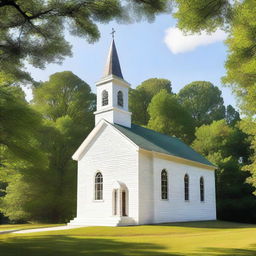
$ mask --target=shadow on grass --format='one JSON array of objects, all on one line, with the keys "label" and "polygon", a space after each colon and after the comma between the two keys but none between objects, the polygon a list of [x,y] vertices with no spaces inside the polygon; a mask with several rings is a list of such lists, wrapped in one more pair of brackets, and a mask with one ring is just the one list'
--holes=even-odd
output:
[{"label": "shadow on grass", "polygon": [[[191,256],[204,255],[211,256],[215,255],[230,256],[256,256],[256,246],[254,245],[247,249],[207,248],[202,248],[196,253],[185,253],[167,252],[167,248],[163,246],[150,243],[139,243],[123,242],[111,239],[105,239],[93,238],[89,239],[64,236],[46,236],[42,237],[19,237],[11,238],[1,241],[0,246],[0,253],[4,256],[56,256],[144,256]],[[166,250],[164,252],[160,250]]]},{"label": "shadow on grass", "polygon": [[[230,248],[204,248],[201,252],[194,254],[194,256],[199,255],[216,256],[216,255],[223,256],[255,256],[256,254],[256,245],[251,245],[250,248],[246,249]],[[187,254],[190,256],[192,256],[193,255]]]},{"label": "shadow on grass", "polygon": [[141,255],[154,256],[180,256],[184,254],[169,253],[159,252],[159,250],[164,249],[164,247],[148,243],[129,243],[117,241],[112,239],[85,238],[79,238],[63,236],[46,236],[42,237],[22,237],[9,238],[6,240],[0,242],[0,254],[4,256],[67,256],[81,256],[79,255],[88,256],[128,256],[132,255],[137,256]]},{"label": "shadow on grass", "polygon": [[256,224],[249,224],[232,222],[220,221],[197,221],[195,222],[181,222],[171,223],[167,223],[155,224],[158,226],[166,226],[185,227],[202,228],[221,229],[227,229],[246,228],[256,228]]}]

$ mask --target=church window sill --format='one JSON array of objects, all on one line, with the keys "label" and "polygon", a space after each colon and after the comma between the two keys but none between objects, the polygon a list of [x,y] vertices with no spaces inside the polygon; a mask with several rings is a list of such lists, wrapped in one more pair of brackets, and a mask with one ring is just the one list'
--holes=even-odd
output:
[{"label": "church window sill", "polygon": [[93,200],[93,202],[97,203],[104,202],[104,200]]}]

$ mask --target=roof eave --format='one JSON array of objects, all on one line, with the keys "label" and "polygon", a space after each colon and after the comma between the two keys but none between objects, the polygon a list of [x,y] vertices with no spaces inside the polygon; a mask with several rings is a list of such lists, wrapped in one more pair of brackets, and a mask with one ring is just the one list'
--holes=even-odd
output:
[{"label": "roof eave", "polygon": [[156,151],[152,151],[141,148],[139,148],[139,151],[142,152],[149,153],[157,157],[168,159],[173,161],[185,164],[187,164],[203,168],[211,170],[216,170],[217,168],[216,166],[212,165],[203,164],[203,163],[191,160],[185,158],[179,157],[169,154],[161,153]]}]

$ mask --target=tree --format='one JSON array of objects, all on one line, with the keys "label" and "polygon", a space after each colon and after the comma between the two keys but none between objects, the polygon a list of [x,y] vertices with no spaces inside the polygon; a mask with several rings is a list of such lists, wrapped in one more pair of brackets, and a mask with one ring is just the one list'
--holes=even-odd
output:
[{"label": "tree", "polygon": [[26,102],[24,93],[13,78],[5,76],[3,73],[0,73],[0,118],[1,122],[0,127],[0,137],[1,159],[2,166],[8,154],[10,158],[16,158],[21,159],[25,161],[34,161],[38,162],[40,159],[36,146],[32,143],[39,132],[41,127],[41,116],[37,112],[30,108],[29,104]]},{"label": "tree", "polygon": [[141,125],[145,125],[148,123],[149,117],[147,110],[153,96],[160,92],[163,88],[167,93],[172,94],[171,82],[166,79],[152,78],[147,80],[146,80],[136,87],[136,89],[130,89],[129,94],[129,108],[132,113],[133,113],[132,118],[133,123],[135,123]]},{"label": "tree", "polygon": [[219,27],[223,27],[232,22],[232,16],[234,5],[231,4],[231,1],[227,0],[207,0],[203,1],[199,0],[192,0],[188,1],[184,0],[175,0],[176,4],[177,10],[174,14],[174,17],[178,19],[178,27],[188,32],[200,32],[204,30],[211,32],[215,30]]},{"label": "tree", "polygon": [[[17,206],[21,202],[15,197],[11,196],[8,202],[13,205],[12,211],[10,213],[6,200],[9,195],[8,191],[16,184],[18,184],[18,178],[23,177],[22,172],[26,172],[27,169],[34,169],[35,166],[39,167],[40,166],[47,165],[45,155],[40,151],[38,138],[42,130],[42,118],[40,114],[31,108],[25,99],[24,93],[12,76],[7,76],[6,74],[0,73],[0,117],[1,121],[0,128],[0,162],[0,212],[12,218],[14,214],[23,220],[24,216],[24,211],[18,211]],[[24,199],[24,195],[20,189],[15,194]],[[7,220],[1,217],[5,221]]]},{"label": "tree", "polygon": [[256,10],[256,2],[252,0],[246,0],[237,4],[234,10],[232,26],[230,30],[230,35],[227,40],[226,43],[229,48],[229,54],[226,63],[227,74],[223,80],[227,84],[229,84],[240,100],[240,105],[245,113],[250,116],[256,115],[256,94],[255,90],[256,80],[256,71],[255,48],[255,44],[256,36],[254,32],[256,28],[255,20]]},{"label": "tree", "polygon": [[95,108],[95,96],[91,91],[89,86],[71,72],[66,71],[52,75],[48,81],[40,84],[33,91],[34,95],[33,108],[41,113],[43,117],[44,125],[40,132],[38,138],[39,143],[38,147],[45,157],[43,164],[25,165],[17,162],[16,167],[8,177],[8,186],[6,189],[6,194],[1,201],[1,208],[5,215],[12,220],[32,220],[50,222],[64,222],[70,220],[75,215],[76,195],[76,164],[71,158],[72,155],[94,126],[94,119],[93,112]]},{"label": "tree", "polygon": [[230,85],[240,101],[240,106],[247,117],[241,123],[242,130],[250,136],[251,140],[251,146],[253,153],[251,156],[251,164],[244,167],[244,169],[251,172],[252,176],[247,180],[256,187],[256,89],[255,91],[256,83],[256,76],[255,43],[256,37],[255,33],[256,25],[255,21],[256,9],[256,2],[252,0],[246,0],[236,6],[233,21],[233,25],[231,28],[230,35],[226,42],[229,48],[229,54],[226,63],[227,74],[223,80],[225,83]]},{"label": "tree", "polygon": [[179,91],[178,97],[179,101],[183,106],[192,116],[195,121],[196,126],[198,127],[204,124],[210,124],[214,120],[219,120],[225,118],[225,108],[223,100],[221,96],[221,92],[218,87],[209,82],[203,81],[196,81],[187,85]]},{"label": "tree", "polygon": [[[251,149],[253,152],[250,157],[250,161],[251,160],[249,164],[244,166],[243,169],[243,170],[248,171],[252,174],[250,175],[252,176],[248,177],[247,181],[255,187],[256,187],[256,121],[251,118],[245,118],[240,122],[240,126],[243,131],[248,135],[251,143]],[[255,189],[254,194],[256,197],[256,191]]]},{"label": "tree", "polygon": [[[219,28],[224,29],[228,34],[228,38],[226,41],[228,48],[228,56],[225,67],[227,71],[226,75],[223,79],[223,82],[231,87],[239,100],[240,106],[247,117],[245,124],[241,127],[252,137],[251,146],[254,151],[251,157],[253,163],[245,168],[252,173],[255,178],[256,174],[256,160],[255,156],[256,148],[256,132],[255,128],[256,102],[256,93],[255,89],[256,81],[255,44],[256,36],[254,32],[256,28],[255,19],[256,11],[256,2],[253,0],[231,1],[227,0],[205,0],[207,1],[195,0],[188,1],[182,0],[175,0],[177,4],[177,11],[174,15],[178,20],[178,27],[183,30],[191,33],[205,31],[212,32]],[[256,188],[256,178],[250,180]]]},{"label": "tree", "polygon": [[91,91],[90,86],[76,76],[71,72],[66,71],[51,75],[49,81],[41,84],[33,91],[34,95],[33,106],[37,110],[44,116],[46,128],[44,137],[48,137],[48,141],[43,140],[42,145],[42,149],[49,154],[49,169],[45,171],[50,173],[51,181],[45,179],[46,182],[51,182],[46,186],[51,186],[51,192],[48,207],[51,211],[47,217],[53,221],[62,221],[70,219],[74,214],[75,209],[76,187],[76,163],[70,158],[85,137],[87,136],[94,126],[94,117],[93,112],[95,109],[95,96]]},{"label": "tree", "polygon": [[194,137],[194,128],[195,128],[193,120],[189,113],[180,105],[175,95],[169,94],[166,90],[162,90],[153,97],[150,104],[149,103],[148,111],[150,118],[148,123],[148,127],[159,132],[169,135],[178,137],[188,143],[192,141]]},{"label": "tree", "polygon": [[217,208],[218,218],[225,220],[245,222],[252,222],[256,223],[256,201],[254,196],[252,195],[253,187],[245,183],[245,180],[250,176],[249,172],[241,171],[244,165],[248,164],[250,154],[248,136],[239,129],[228,125],[225,120],[218,120],[209,125],[204,125],[196,129],[196,138],[192,145],[195,150],[205,156],[218,167],[216,172],[217,200]]},{"label": "tree", "polygon": [[240,115],[239,112],[238,112],[230,105],[228,105],[226,109],[226,117],[225,117],[227,124],[228,124],[232,126],[236,125],[238,121],[242,120],[240,119]]},{"label": "tree", "polygon": [[106,23],[114,19],[121,21],[131,22],[134,16],[137,20],[146,16],[149,20],[153,20],[156,14],[169,11],[169,1],[161,0],[131,0],[127,1],[115,0],[103,0],[99,1],[89,0],[66,0],[60,1],[56,0],[50,1],[26,0],[0,0],[0,69],[6,73],[10,73],[21,79],[30,79],[29,74],[24,72],[23,68],[25,60],[34,66],[42,69],[48,63],[57,62],[61,62],[65,56],[71,55],[71,46],[64,38],[64,29],[67,29],[73,35],[86,38],[89,42],[93,42],[101,36],[97,26],[97,22]]}]

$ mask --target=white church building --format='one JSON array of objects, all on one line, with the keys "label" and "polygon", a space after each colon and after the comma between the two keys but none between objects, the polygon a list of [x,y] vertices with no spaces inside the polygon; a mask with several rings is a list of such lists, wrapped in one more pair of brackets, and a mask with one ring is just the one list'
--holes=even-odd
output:
[{"label": "white church building", "polygon": [[215,220],[216,216],[215,185],[215,177],[214,172],[216,167],[190,147],[177,138],[165,135],[131,123],[131,113],[128,109],[128,92],[131,85],[123,79],[115,44],[113,39],[110,49],[103,77],[97,84],[97,110],[95,114],[95,127],[74,154],[72,158],[78,162],[77,214],[75,219],[70,221],[69,225],[92,226],[115,226],[148,224],[169,222]]}]

